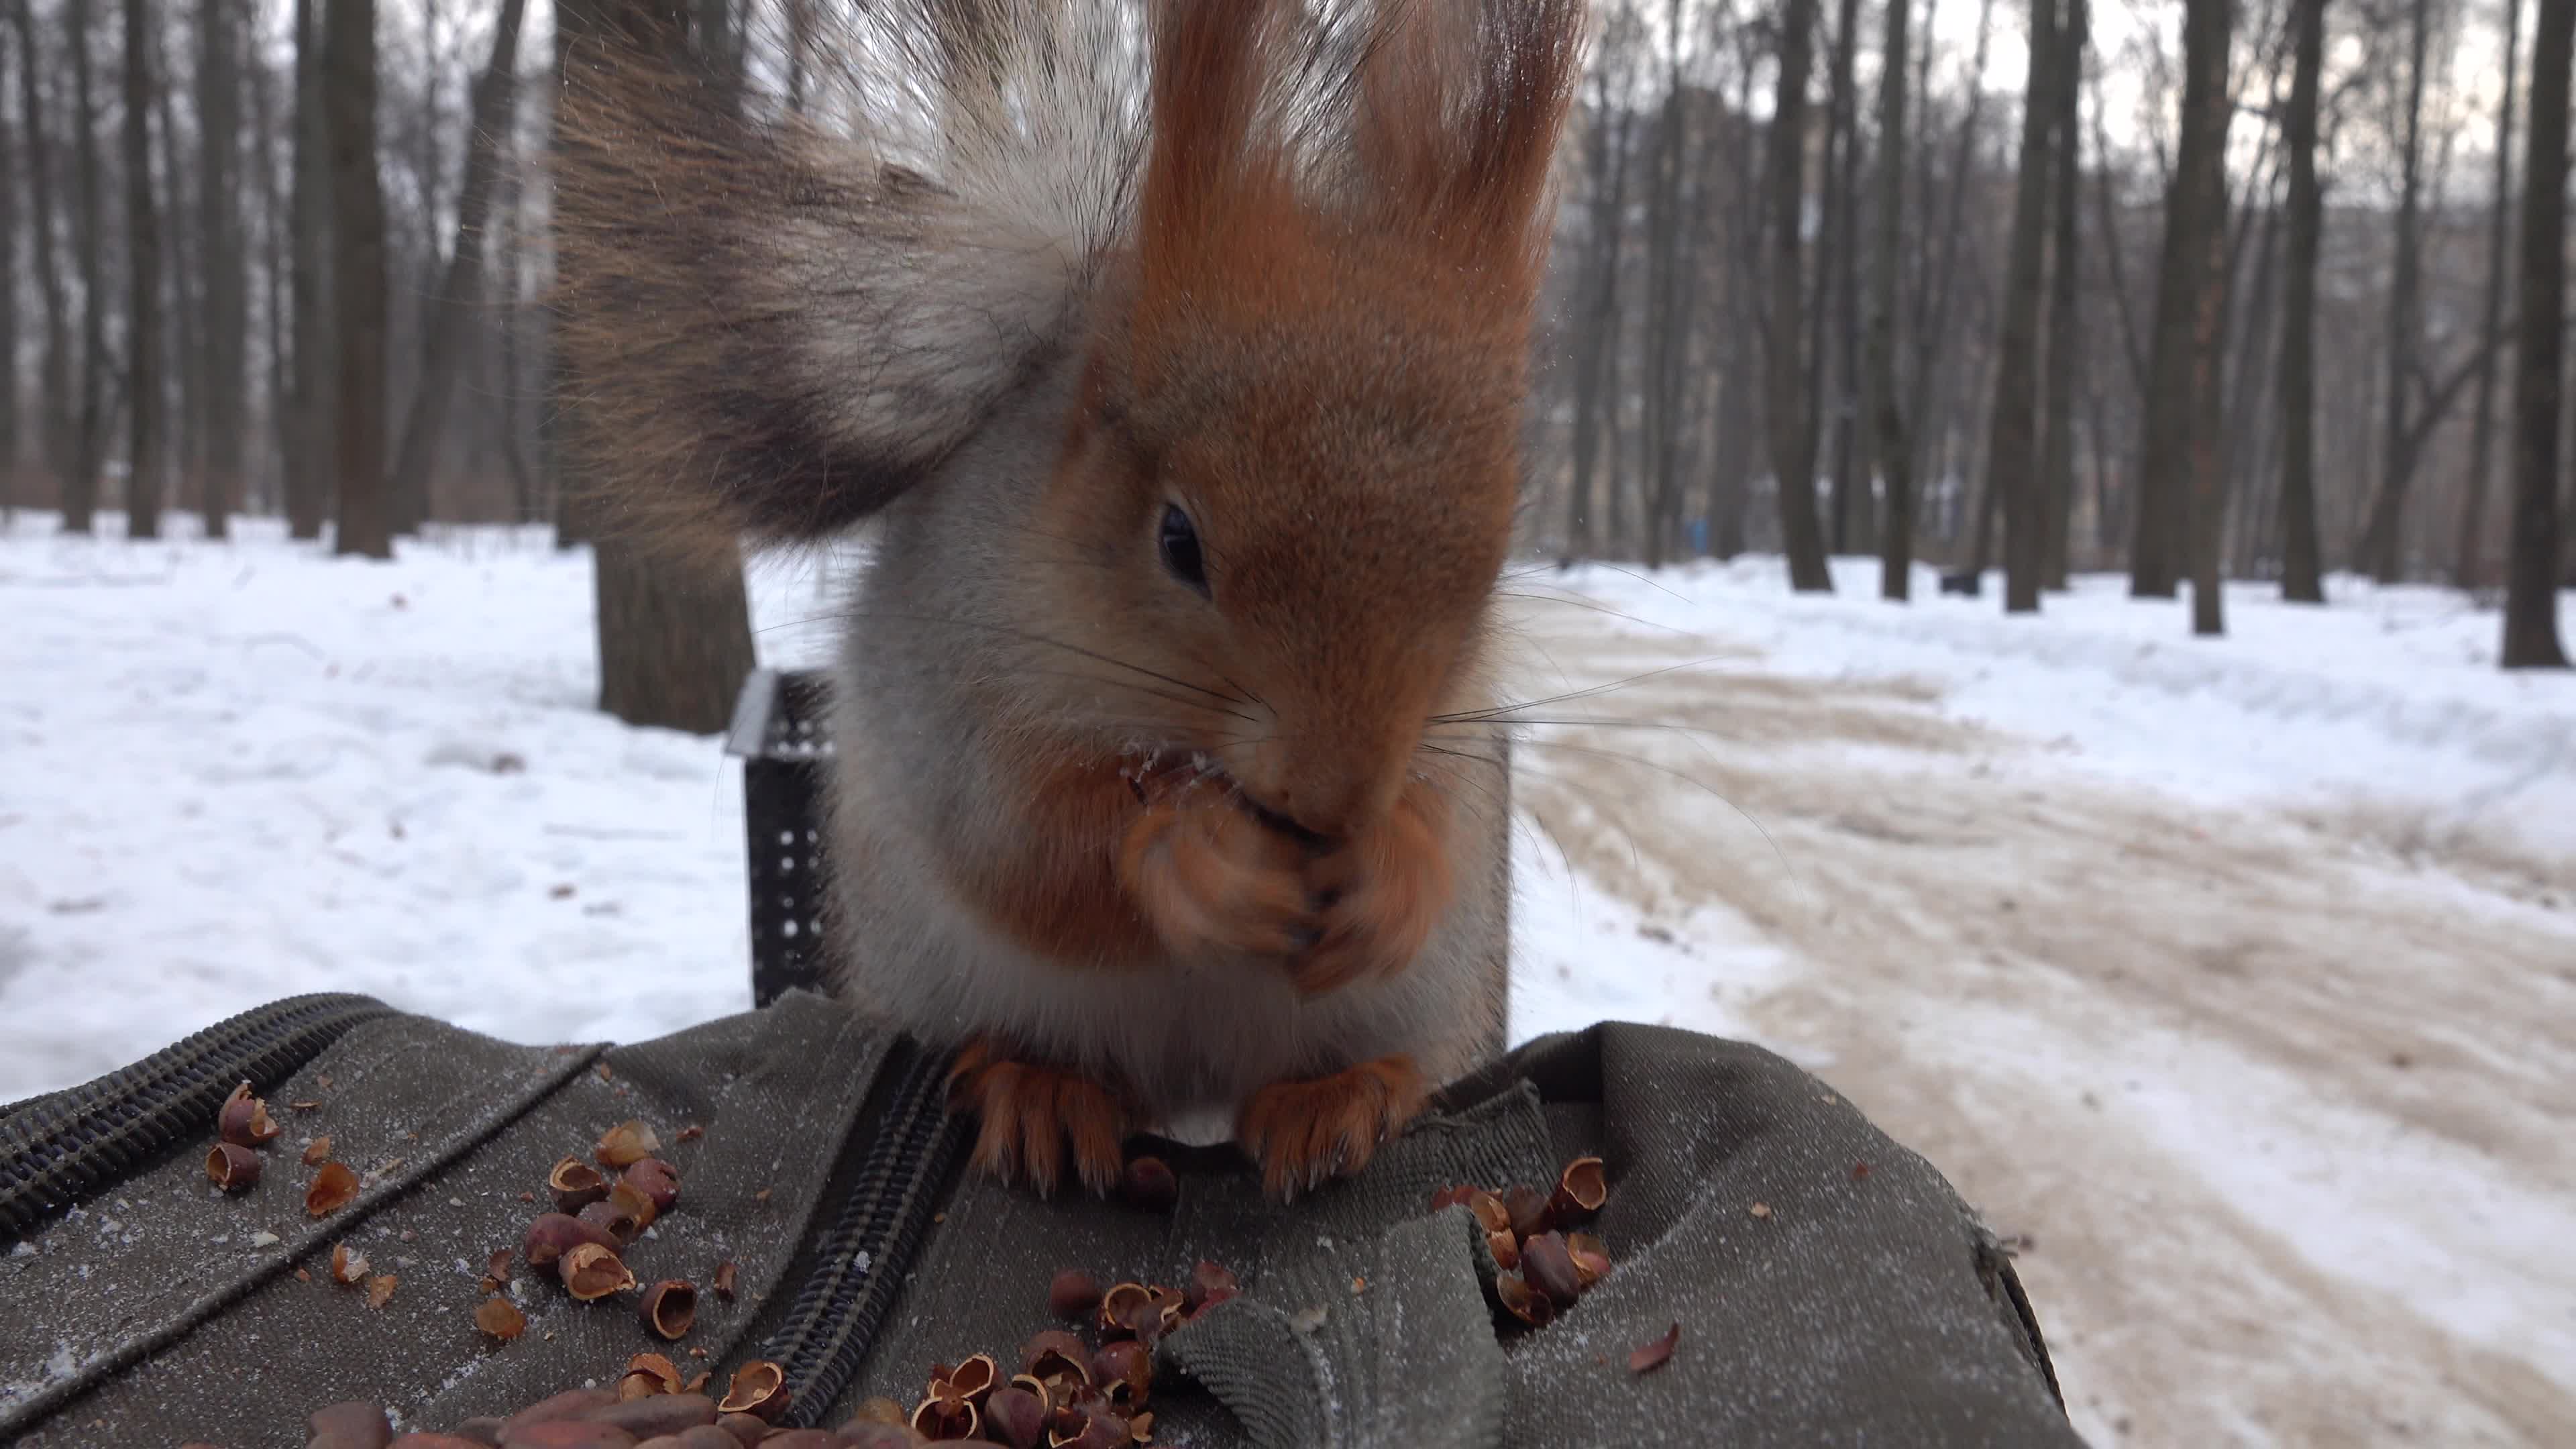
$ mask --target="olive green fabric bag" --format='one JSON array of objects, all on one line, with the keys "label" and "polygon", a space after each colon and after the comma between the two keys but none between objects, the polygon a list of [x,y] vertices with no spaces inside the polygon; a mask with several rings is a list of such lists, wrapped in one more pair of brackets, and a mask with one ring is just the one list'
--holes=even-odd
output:
[{"label": "olive green fabric bag", "polygon": [[[1139,1141],[1176,1168],[1178,1199],[1163,1212],[1073,1195],[1046,1201],[962,1171],[964,1126],[941,1113],[942,1063],[832,1002],[798,991],[763,1009],[629,1046],[515,1046],[353,997],[298,998],[224,1024],[95,1084],[11,1108],[0,1120],[1,1441],[30,1445],[302,1446],[309,1412],[346,1398],[383,1402],[406,1431],[510,1411],[568,1386],[611,1383],[634,1353],[660,1347],[694,1374],[765,1356],[788,1365],[799,1423],[839,1424],[868,1395],[920,1398],[931,1365],[985,1351],[1006,1359],[1043,1327],[1054,1272],[1178,1284],[1202,1258],[1234,1270],[1245,1292],[1161,1340],[1152,1406],[1157,1444],[1484,1446],[1650,1444],[2074,1445],[2037,1327],[2006,1257],[1942,1178],[1809,1075],[1762,1049],[1667,1029],[1614,1024],[1531,1042],[1456,1086],[1363,1173],[1283,1207],[1266,1201],[1236,1152]],[[638,1277],[698,1284],[696,1322],[676,1346],[648,1338],[631,1295],[585,1305],[521,1271],[509,1289],[528,1327],[504,1344],[475,1326],[492,1254],[517,1247],[553,1165],[629,1119],[651,1128],[684,1181],[680,1198],[625,1255]],[[1493,1306],[1491,1260],[1466,1208],[1428,1209],[1448,1183],[1541,1184],[1585,1153],[1605,1159],[1611,1194],[1595,1222],[1615,1268],[1549,1327],[1530,1330]],[[223,1093],[255,1081],[283,1128],[248,1191],[220,1194],[203,1167]],[[355,1200],[322,1218],[307,1212],[307,1140],[328,1135],[330,1156],[362,1174]],[[335,1246],[364,1255],[381,1302],[331,1279]],[[1631,1372],[1630,1352],[1678,1327],[1677,1351],[1658,1370]],[[737,1295],[707,1291],[730,1262]]]}]

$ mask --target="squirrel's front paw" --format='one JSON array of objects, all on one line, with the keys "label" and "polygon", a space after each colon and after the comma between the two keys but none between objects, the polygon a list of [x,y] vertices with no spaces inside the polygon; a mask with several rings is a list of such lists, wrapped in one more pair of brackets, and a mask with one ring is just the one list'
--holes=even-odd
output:
[{"label": "squirrel's front paw", "polygon": [[1129,828],[1120,861],[1122,879],[1165,947],[1179,957],[1215,951],[1290,958],[1316,945],[1325,935],[1318,898],[1305,876],[1305,848],[1256,820],[1216,781],[1199,781],[1166,792]]},{"label": "squirrel's front paw", "polygon": [[1433,814],[1438,805],[1423,792],[1407,792],[1385,824],[1308,866],[1308,881],[1325,903],[1320,940],[1289,962],[1290,976],[1302,994],[1319,995],[1359,980],[1393,975],[1412,963],[1451,902],[1452,878]]},{"label": "squirrel's front paw", "polygon": [[1370,1161],[1378,1145],[1401,1130],[1421,1109],[1426,1096],[1426,1081],[1408,1056],[1389,1056],[1319,1079],[1274,1083],[1255,1092],[1239,1114],[1237,1141],[1262,1167],[1265,1190],[1283,1201],[1331,1176],[1355,1174]]},{"label": "squirrel's front paw", "polygon": [[1069,1143],[1074,1172],[1094,1193],[1106,1194],[1120,1178],[1128,1114],[1118,1096],[1095,1081],[1071,1072],[1010,1060],[992,1041],[980,1037],[963,1048],[950,1068],[950,1110],[973,1110],[980,1118],[980,1131],[973,1153],[973,1164],[1007,1181],[1023,1179],[1043,1194],[1051,1193],[1062,1173]]}]

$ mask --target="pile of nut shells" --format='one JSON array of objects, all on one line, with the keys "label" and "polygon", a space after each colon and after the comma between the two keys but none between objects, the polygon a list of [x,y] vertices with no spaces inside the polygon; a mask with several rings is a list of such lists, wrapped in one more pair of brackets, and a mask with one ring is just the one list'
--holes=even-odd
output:
[{"label": "pile of nut shells", "polygon": [[[659,1156],[659,1137],[641,1121],[629,1121],[609,1130],[595,1145],[591,1161],[569,1155],[555,1164],[544,1184],[555,1208],[533,1220],[522,1241],[521,1256],[527,1268],[552,1275],[576,1301],[595,1302],[636,1291],[638,1315],[649,1334],[668,1342],[684,1337],[694,1321],[699,1291],[694,1282],[675,1278],[642,1285],[623,1258],[641,1234],[678,1201],[680,1186],[677,1170]],[[477,1324],[496,1338],[511,1339],[525,1326],[524,1315],[506,1298],[494,1295],[477,1310]],[[495,1288],[507,1281],[507,1254],[497,1252],[487,1282]],[[731,1297],[731,1263],[717,1269],[716,1292]]]},{"label": "pile of nut shells", "polygon": [[1606,1246],[1596,1234],[1580,1230],[1606,1203],[1606,1179],[1601,1158],[1581,1157],[1565,1166],[1552,1193],[1521,1184],[1499,1191],[1457,1184],[1433,1194],[1433,1211],[1463,1204],[1476,1216],[1497,1269],[1493,1290],[1502,1309],[1531,1327],[1543,1327],[1611,1270]]},{"label": "pile of nut shells", "polygon": [[1054,1275],[1047,1300],[1051,1314],[1092,1331],[1093,1343],[1076,1330],[1052,1329],[1037,1334],[1020,1347],[1017,1372],[1005,1379],[1001,1362],[980,1352],[955,1365],[933,1365],[925,1394],[908,1413],[891,1399],[872,1399],[862,1406],[862,1418],[902,1424],[927,1441],[983,1440],[1024,1449],[1112,1449],[1152,1442],[1153,1346],[1161,1337],[1240,1294],[1237,1276],[1217,1263],[1201,1260],[1181,1288],[1127,1281],[1103,1289],[1090,1274],[1071,1268]]},{"label": "pile of nut shells", "polygon": [[[776,1425],[788,1402],[777,1365],[755,1360],[738,1370],[721,1402],[702,1393],[660,1393],[622,1397],[632,1369],[617,1390],[582,1388],[559,1393],[509,1415],[470,1419],[445,1432],[412,1432],[396,1437],[384,1408],[361,1400],[335,1405],[310,1416],[307,1449],[750,1449],[916,1449],[926,1441],[907,1427],[863,1415],[836,1429],[790,1429]],[[638,1355],[638,1362],[660,1356]]]}]

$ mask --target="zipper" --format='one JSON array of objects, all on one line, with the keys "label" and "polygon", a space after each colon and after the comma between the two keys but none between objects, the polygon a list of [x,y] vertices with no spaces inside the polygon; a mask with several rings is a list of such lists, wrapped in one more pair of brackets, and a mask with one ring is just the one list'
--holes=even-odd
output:
[{"label": "zipper", "polygon": [[758,1355],[780,1365],[791,1395],[784,1420],[788,1427],[815,1427],[854,1380],[926,1235],[950,1174],[965,1146],[971,1122],[947,1112],[947,1055],[916,1050],[877,1128],[840,1214],[818,1243],[817,1266],[803,1283],[780,1327]]},{"label": "zipper", "polygon": [[215,1124],[226,1096],[244,1079],[263,1089],[288,1077],[358,1025],[399,1014],[394,1008],[364,995],[325,993],[288,998],[229,1018],[117,1071],[69,1089],[19,1102],[0,1115],[0,1249],[5,1249],[66,1209],[124,1179],[182,1140],[202,1136]]}]

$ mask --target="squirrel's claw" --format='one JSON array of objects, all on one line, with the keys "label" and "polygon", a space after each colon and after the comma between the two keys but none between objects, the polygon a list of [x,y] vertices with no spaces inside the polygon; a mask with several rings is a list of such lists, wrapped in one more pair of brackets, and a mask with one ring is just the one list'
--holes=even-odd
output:
[{"label": "squirrel's claw", "polygon": [[1106,1195],[1119,1180],[1128,1114],[1117,1095],[1095,1081],[1072,1072],[1009,1060],[988,1039],[978,1038],[960,1052],[950,1070],[950,1110],[976,1112],[981,1125],[971,1158],[975,1166],[1007,1181],[1025,1181],[1043,1195],[1051,1194],[1066,1166],[1068,1145],[1074,1174],[1095,1194]]},{"label": "squirrel's claw", "polygon": [[1371,1160],[1377,1148],[1419,1113],[1427,1095],[1426,1081],[1408,1056],[1381,1058],[1323,1078],[1275,1083],[1255,1092],[1242,1109],[1237,1122],[1237,1141],[1262,1168],[1265,1191],[1283,1202],[1331,1177],[1355,1174]]}]

